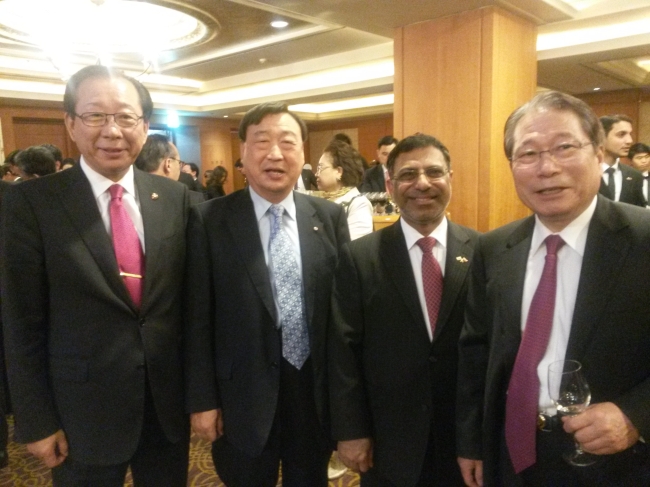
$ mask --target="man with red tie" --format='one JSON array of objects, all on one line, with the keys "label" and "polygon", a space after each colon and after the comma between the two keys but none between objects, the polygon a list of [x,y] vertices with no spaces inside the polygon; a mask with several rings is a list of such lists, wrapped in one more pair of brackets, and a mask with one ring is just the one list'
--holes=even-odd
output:
[{"label": "man with red tie", "polygon": [[328,353],[333,438],[338,441],[339,456],[349,468],[361,472],[362,487],[403,486],[463,486],[455,455],[455,402],[457,367],[457,344],[462,322],[467,288],[466,279],[478,232],[447,221],[445,212],[451,196],[450,156],[446,147],[434,137],[418,134],[399,141],[387,160],[389,174],[388,189],[401,211],[401,220],[387,228],[356,240],[343,249],[336,273]]},{"label": "man with red tie", "polygon": [[135,485],[151,487],[181,487],[187,484],[189,425],[183,406],[183,387],[180,351],[182,278],[185,253],[185,225],[189,209],[188,192],[185,186],[132,168],[146,138],[153,106],[147,89],[136,80],[102,66],[89,66],[70,77],[64,97],[65,123],[81,154],[80,164],[69,170],[10,187],[2,208],[2,299],[10,390],[15,414],[15,437],[52,470],[54,486],[122,487],[128,466],[132,472]]},{"label": "man with red tie", "polygon": [[[459,462],[467,486],[544,487],[650,486],[650,454],[641,437],[650,437],[650,361],[646,358],[650,347],[650,310],[646,293],[650,285],[650,253],[646,250],[650,235],[650,214],[644,209],[616,203],[598,194],[604,150],[604,133],[596,115],[583,101],[558,92],[543,92],[512,113],[506,123],[504,144],[518,196],[535,214],[480,236],[470,274],[465,323],[460,338],[457,439]],[[553,361],[579,360],[591,390],[591,404],[582,414],[559,418],[549,392],[548,367]],[[584,451],[593,455],[595,464],[581,467],[569,465],[562,456],[575,448],[572,435]]]}]

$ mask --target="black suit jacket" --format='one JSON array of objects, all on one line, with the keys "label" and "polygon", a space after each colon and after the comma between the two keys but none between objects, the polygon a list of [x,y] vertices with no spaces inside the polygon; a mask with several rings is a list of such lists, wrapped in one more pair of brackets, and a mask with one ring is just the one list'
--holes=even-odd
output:
[{"label": "black suit jacket", "polygon": [[[245,189],[192,208],[188,231],[187,333],[185,342],[188,412],[200,412],[222,407],[225,433],[230,443],[251,456],[258,456],[267,442],[276,412],[279,391],[280,365],[282,357],[281,331],[276,328],[276,310],[253,204],[249,190]],[[320,420],[326,433],[329,429],[326,375],[326,327],[329,316],[332,280],[340,246],[350,241],[346,217],[340,205],[294,192],[300,244],[306,313],[310,336],[315,401]]]},{"label": "black suit jacket", "polygon": [[385,192],[386,188],[385,179],[382,165],[379,163],[365,171],[362,183],[360,184],[358,188],[361,193],[372,192]]},{"label": "black suit jacket", "polygon": [[[619,201],[637,206],[645,207],[647,203],[643,194],[643,181],[644,181],[642,173],[634,168],[619,162],[619,167],[622,173],[622,186]],[[608,198],[609,198],[609,190],[602,177],[601,177],[599,193]]]},{"label": "black suit jacket", "polygon": [[[596,210],[590,223],[579,283],[566,358],[580,360],[592,393],[592,403],[610,401],[619,406],[646,439],[650,436],[650,359],[650,302],[647,297],[650,286],[650,214],[644,209],[618,204],[599,195]],[[470,280],[466,317],[460,343],[458,419],[458,454],[462,457],[484,460],[485,486],[493,485],[498,465],[499,443],[503,435],[506,393],[521,338],[521,306],[525,271],[534,225],[534,217],[529,217],[481,236],[475,251]],[[598,463],[591,469],[600,468]]]},{"label": "black suit jacket", "polygon": [[313,171],[309,169],[303,169],[301,173],[301,177],[303,181],[306,190],[318,190],[317,180],[315,175]]},{"label": "black suit jacket", "polygon": [[135,451],[142,431],[146,373],[159,420],[170,441],[178,441],[186,430],[187,420],[183,410],[182,366],[180,352],[182,278],[185,252],[185,226],[189,204],[186,187],[170,180],[133,169],[144,225],[146,260],[144,288],[141,309],[137,311],[119,275],[111,240],[103,224],[91,187],[80,166],[72,169],[12,186],[5,196],[2,212],[2,299],[10,388],[14,404],[17,438],[24,443],[44,439],[62,428],[67,436],[71,458],[86,464],[116,464],[128,460]]},{"label": "black suit jacket", "polygon": [[374,467],[396,486],[415,486],[418,480],[431,430],[434,440],[435,464],[423,466],[434,470],[440,482],[456,479],[456,485],[463,485],[457,464],[454,446],[455,434],[455,400],[458,352],[457,345],[462,324],[467,288],[466,279],[478,232],[449,222],[443,296],[433,343],[429,338],[401,225],[398,221],[392,226],[356,240],[343,249],[336,275],[333,297],[333,320],[329,336],[329,362],[333,438],[340,441],[372,436],[374,443]]}]

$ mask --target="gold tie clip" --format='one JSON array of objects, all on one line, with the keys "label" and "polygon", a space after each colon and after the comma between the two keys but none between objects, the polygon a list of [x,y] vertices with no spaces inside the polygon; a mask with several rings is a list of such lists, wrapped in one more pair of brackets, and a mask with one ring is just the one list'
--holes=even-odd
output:
[{"label": "gold tie clip", "polygon": [[127,277],[139,279],[142,279],[142,276],[140,275],[124,272],[120,271],[122,272],[119,273],[120,277]]}]

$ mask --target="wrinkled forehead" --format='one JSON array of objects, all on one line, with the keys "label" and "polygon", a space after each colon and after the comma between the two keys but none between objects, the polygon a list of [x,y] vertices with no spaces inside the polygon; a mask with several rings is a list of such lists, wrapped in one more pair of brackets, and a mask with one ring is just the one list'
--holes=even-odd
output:
[{"label": "wrinkled forehead", "polygon": [[575,139],[582,140],[588,137],[581,125],[578,115],[571,111],[543,108],[534,108],[529,111],[520,119],[515,127],[513,135],[514,147],[525,145],[530,143],[541,142],[562,137],[571,137]]},{"label": "wrinkled forehead", "polygon": [[413,167],[424,167],[435,166],[446,167],[446,162],[444,156],[438,148],[431,146],[417,148],[411,151],[400,153],[395,160],[394,171],[398,171],[402,168]]}]

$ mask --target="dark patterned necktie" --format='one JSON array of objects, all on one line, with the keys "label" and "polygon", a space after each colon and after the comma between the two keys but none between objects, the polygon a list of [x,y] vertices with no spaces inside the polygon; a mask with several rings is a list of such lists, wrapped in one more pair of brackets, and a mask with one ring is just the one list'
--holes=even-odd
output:
[{"label": "dark patterned necktie", "polygon": [[616,185],[614,175],[616,171],[615,167],[610,167],[604,172],[608,173],[608,181],[607,185],[611,200],[615,201],[616,195]]},{"label": "dark patterned necktie", "polygon": [[510,380],[506,402],[506,418],[505,431],[506,441],[515,472],[518,473],[536,463],[536,437],[540,382],[537,372],[537,368],[546,351],[552,328],[555,305],[557,265],[557,252],[565,243],[559,235],[550,235],[545,240],[547,252],[541,278],[532,299],[523,335]]},{"label": "dark patterned necktie", "polygon": [[309,355],[309,336],[303,309],[302,288],[302,281],[297,260],[288,235],[282,225],[284,209],[281,205],[271,205],[269,211],[273,214],[269,247],[270,261],[273,273],[273,280],[281,316],[283,357],[293,366],[300,370]]},{"label": "dark patterned necktie", "polygon": [[144,257],[141,245],[136,229],[123,204],[122,199],[124,189],[121,185],[115,184],[108,188],[111,196],[109,207],[113,245],[120,274],[136,308],[140,308],[142,296],[144,269]]},{"label": "dark patterned necktie", "polygon": [[436,244],[436,240],[431,237],[422,237],[416,243],[423,251],[422,262],[422,270],[423,286],[432,336],[434,337],[441,302],[443,287],[443,278],[441,269],[439,264],[432,254],[432,250]]}]

